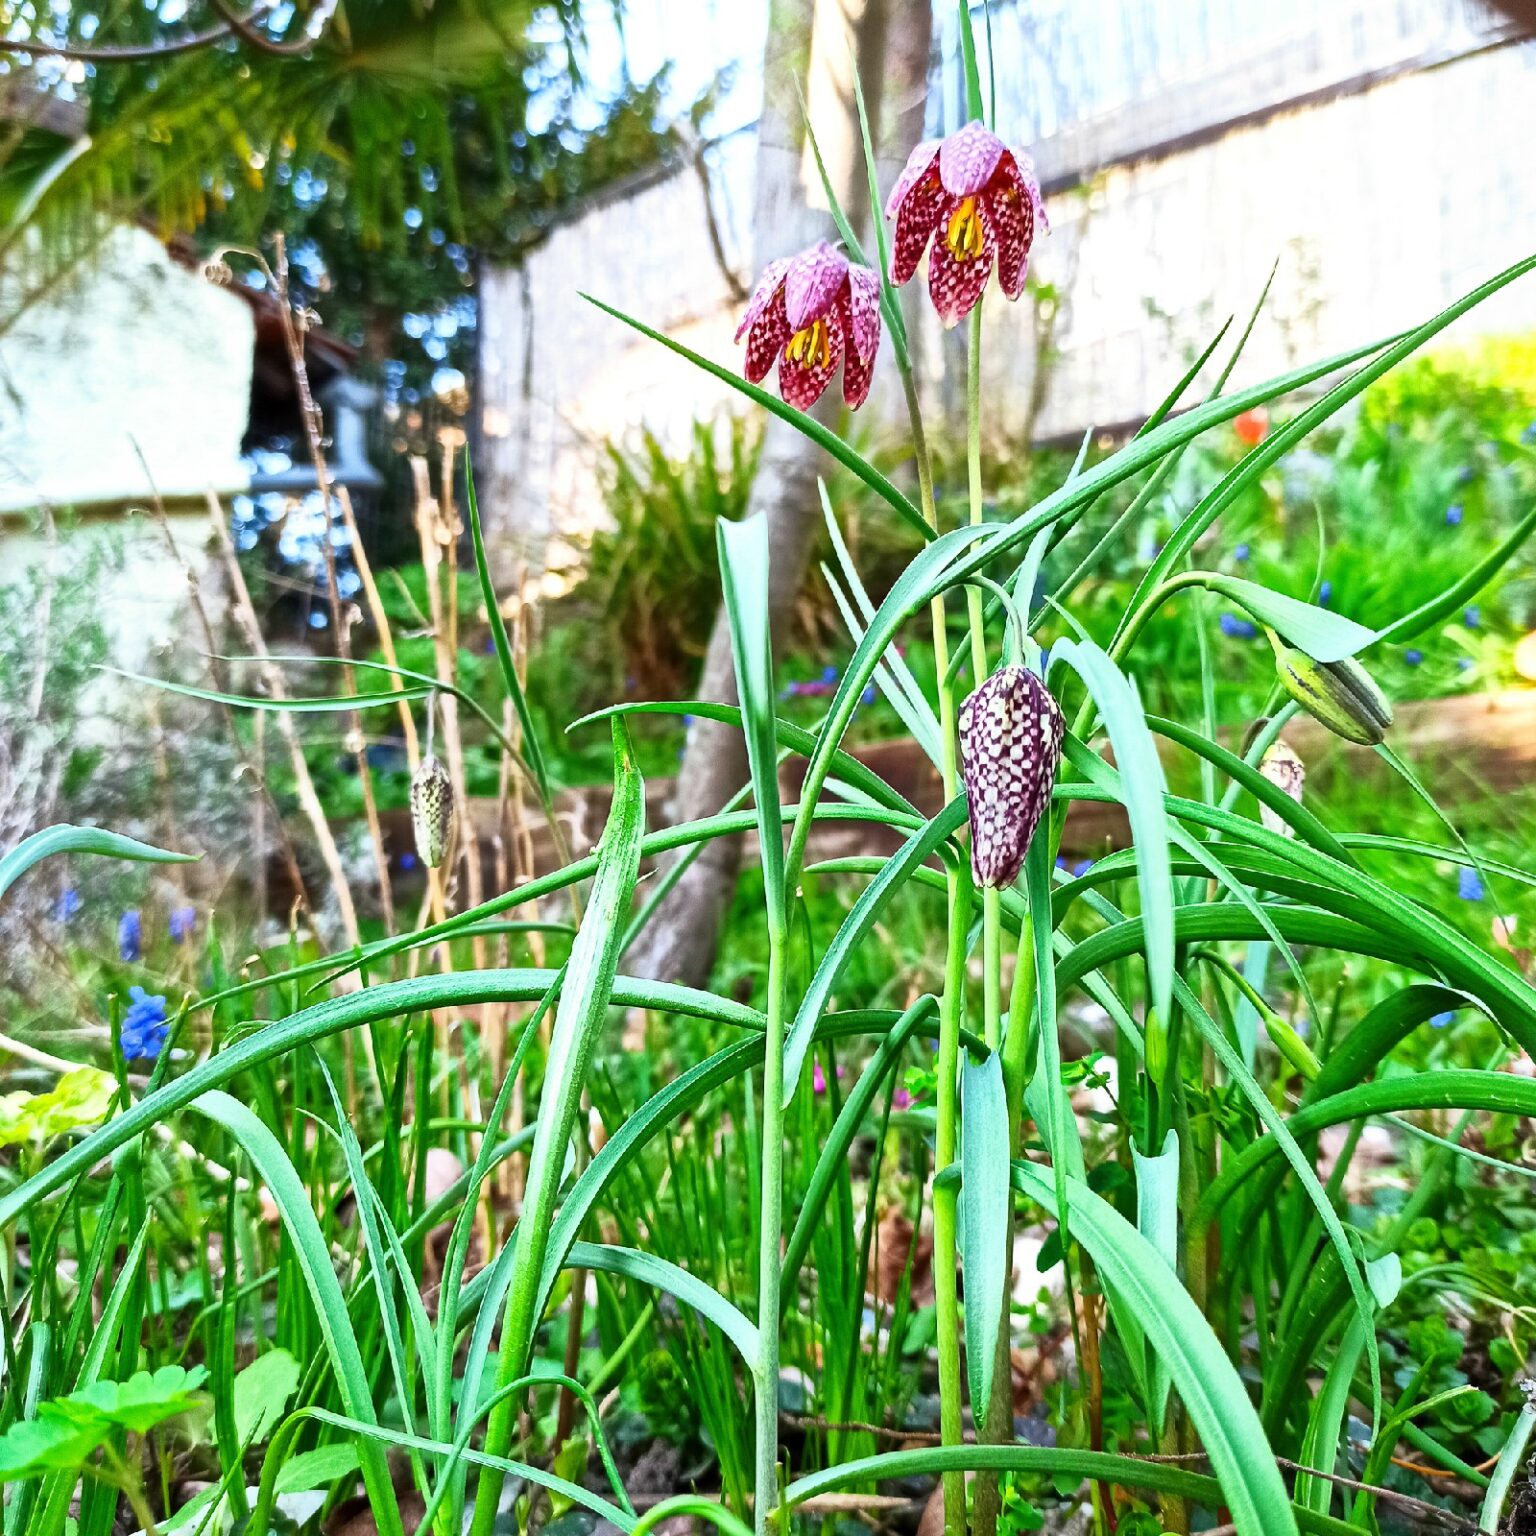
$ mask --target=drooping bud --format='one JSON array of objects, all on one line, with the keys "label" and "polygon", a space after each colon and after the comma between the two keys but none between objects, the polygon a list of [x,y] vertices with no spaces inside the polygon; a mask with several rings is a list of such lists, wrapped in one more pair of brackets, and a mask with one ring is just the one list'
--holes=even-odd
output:
[{"label": "drooping bud", "polygon": [[1169,1056],[1168,1026],[1156,1008],[1149,1008],[1144,1027],[1145,1066],[1149,1080],[1155,1085],[1161,1085],[1166,1075]]},{"label": "drooping bud", "polygon": [[1363,745],[1380,744],[1393,720],[1391,705],[1364,667],[1351,658],[1326,663],[1317,661],[1301,650],[1276,642],[1277,677],[1287,693],[1329,730],[1349,741]]},{"label": "drooping bud", "polygon": [[[1264,754],[1259,766],[1260,774],[1298,804],[1302,802],[1305,780],[1305,764],[1284,739],[1277,739]],[[1295,836],[1294,828],[1272,809],[1261,803],[1259,807],[1261,822],[1269,831],[1286,836]]]},{"label": "drooping bud", "polygon": [[452,784],[444,765],[434,754],[422,759],[412,779],[410,791],[410,803],[413,831],[418,855],[427,867],[438,868],[446,856],[451,838],[455,808]]},{"label": "drooping bud", "polygon": [[1021,665],[1002,667],[970,695],[959,710],[959,738],[964,786],[969,804],[972,871],[978,886],[1001,887],[1012,884],[1022,866],[1028,846],[1048,804],[1062,749],[1064,724],[1060,709],[1040,678]]},{"label": "drooping bud", "polygon": [[1293,1028],[1269,1008],[1264,1008],[1260,1013],[1268,1036],[1287,1063],[1307,1081],[1313,1081],[1321,1071],[1321,1065],[1309,1046]]}]

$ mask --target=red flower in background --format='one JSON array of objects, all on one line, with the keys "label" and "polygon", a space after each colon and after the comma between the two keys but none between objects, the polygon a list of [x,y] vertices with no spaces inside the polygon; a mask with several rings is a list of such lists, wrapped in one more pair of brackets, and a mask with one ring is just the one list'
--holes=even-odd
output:
[{"label": "red flower in background", "polygon": [[928,272],[929,294],[944,325],[953,326],[971,310],[982,294],[995,257],[1002,291],[1013,300],[1023,291],[1029,254],[1037,224],[1048,228],[1039,188],[1028,156],[1013,152],[980,122],[971,122],[942,141],[927,140],[915,147],[886,205],[886,216],[897,219],[890,270],[893,283],[902,285],[912,277],[924,249],[934,236]]},{"label": "red flower in background", "polygon": [[777,360],[779,390],[786,402],[804,411],[814,404],[843,363],[843,391],[846,404],[856,408],[867,398],[881,333],[878,276],[867,268],[851,264],[840,251],[823,240],[792,258],[773,261],[763,272],[736,334],[737,342],[747,336],[746,377],[760,383]]},{"label": "red flower in background", "polygon": [[1262,442],[1268,434],[1269,422],[1267,411],[1262,407],[1256,407],[1240,414],[1233,419],[1233,428],[1238,440],[1248,446],[1255,446]]}]

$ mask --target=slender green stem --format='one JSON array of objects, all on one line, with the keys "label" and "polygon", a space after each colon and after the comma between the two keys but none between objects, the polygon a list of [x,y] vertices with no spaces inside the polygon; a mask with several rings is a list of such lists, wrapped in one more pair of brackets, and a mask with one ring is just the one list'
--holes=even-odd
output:
[{"label": "slender green stem", "polygon": [[[945,1169],[955,1161],[957,1144],[957,1076],[965,978],[966,942],[971,914],[971,884],[957,868],[948,883],[948,940],[945,985],[941,1002],[937,1081],[936,1168]],[[934,1190],[934,1264],[941,1437],[945,1445],[962,1444],[962,1377],[960,1361],[960,1328],[956,1287],[956,1188],[952,1184]],[[946,1536],[962,1536],[965,1528],[965,1487],[963,1473],[946,1472],[943,1480]]]},{"label": "slender green stem", "polygon": [[771,924],[761,1127],[761,1182],[759,1236],[759,1329],[760,1349],[755,1382],[756,1433],[754,1527],[757,1536],[765,1536],[771,1514],[777,1507],[778,1399],[782,1205],[783,1122],[783,1052],[785,997],[784,951],[786,946],[783,923]]}]

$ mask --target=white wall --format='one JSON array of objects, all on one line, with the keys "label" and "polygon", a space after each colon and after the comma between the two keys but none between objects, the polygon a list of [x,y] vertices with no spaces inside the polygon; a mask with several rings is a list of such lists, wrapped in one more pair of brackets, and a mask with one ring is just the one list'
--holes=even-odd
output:
[{"label": "white wall", "polygon": [[[78,507],[145,499],[150,488],[134,447],[136,441],[164,498],[200,497],[209,484],[223,493],[247,487],[249,475],[240,462],[240,441],[248,421],[254,341],[252,312],[243,301],[174,263],[151,233],[121,225],[110,232],[96,256],[23,312],[18,322],[0,336],[0,513],[38,506]],[[4,297],[12,302],[19,276],[11,274]]]},{"label": "white wall", "polygon": [[[1294,109],[1177,153],[1130,163],[1048,201],[1054,232],[1036,246],[1035,271],[1066,295],[1038,437],[1067,438],[1146,417],[1230,313],[1245,318],[1275,260],[1281,262],[1268,307],[1233,378],[1237,386],[1418,323],[1510,262],[1536,251],[1536,181],[1529,158],[1536,141],[1536,43],[1501,47]],[[680,446],[694,416],[746,408],[741,396],[580,301],[582,287],[737,370],[742,358],[732,339],[738,313],[710,252],[698,182],[689,170],[562,226],[518,268],[492,273],[482,288],[482,377],[486,460],[510,466],[493,481],[500,511],[534,539],[588,525],[602,513],[595,472],[601,440],[623,437],[642,423]],[[1008,306],[991,289],[984,361],[989,428],[1017,432],[1025,414],[1036,361],[1031,301]],[[918,301],[915,345],[929,411],[936,418],[963,395],[963,351]],[[1529,278],[1459,322],[1446,337],[1536,328],[1536,278]],[[886,351],[865,422],[877,412],[899,427],[903,412]]]}]

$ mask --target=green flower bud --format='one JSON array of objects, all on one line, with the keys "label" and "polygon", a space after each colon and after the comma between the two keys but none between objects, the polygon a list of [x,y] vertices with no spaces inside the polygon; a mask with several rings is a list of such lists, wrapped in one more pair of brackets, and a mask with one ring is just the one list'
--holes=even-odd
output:
[{"label": "green flower bud", "polygon": [[417,853],[425,865],[434,869],[441,865],[447,853],[452,833],[454,813],[454,796],[451,781],[441,761],[433,754],[422,759],[412,779],[410,790],[410,808]]},{"label": "green flower bud", "polygon": [[1166,1023],[1156,1009],[1148,1009],[1144,1031],[1145,1065],[1149,1080],[1159,1086],[1164,1080],[1168,1066],[1168,1031]]},{"label": "green flower bud", "polygon": [[1293,1028],[1271,1010],[1263,1009],[1261,1016],[1267,1033],[1271,1041],[1290,1066],[1308,1081],[1315,1080],[1322,1067],[1312,1050]]},{"label": "green flower bud", "polygon": [[1277,676],[1284,689],[1310,714],[1337,736],[1360,745],[1380,744],[1393,720],[1392,706],[1365,669],[1351,658],[1329,663],[1319,662],[1300,650],[1275,641]]}]

